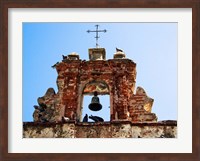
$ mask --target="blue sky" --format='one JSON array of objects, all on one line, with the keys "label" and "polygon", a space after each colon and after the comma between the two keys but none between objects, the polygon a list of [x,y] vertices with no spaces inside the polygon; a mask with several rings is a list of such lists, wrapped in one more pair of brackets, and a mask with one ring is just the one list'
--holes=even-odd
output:
[{"label": "blue sky", "polygon": [[[105,33],[100,33],[99,45],[106,49],[106,59],[112,59],[116,47],[123,49],[127,58],[132,59],[137,64],[136,68],[137,72],[136,81],[136,87],[140,86],[144,88],[148,96],[154,99],[154,103],[152,111],[158,116],[158,120],[178,120],[177,97],[177,46],[177,23],[98,23],[23,23],[23,117],[23,121],[33,121],[32,115],[34,110],[33,105],[37,105],[37,98],[43,96],[49,87],[53,87],[57,93],[56,78],[57,80],[57,74],[56,70],[50,67],[57,62],[62,61],[62,55],[67,55],[72,52],[78,53],[81,59],[89,60],[88,49],[95,47],[95,33],[87,33],[87,29],[95,30],[95,25],[98,24],[100,25],[99,29],[104,29],[109,30]],[[99,112],[90,112],[87,107],[91,100],[91,97],[85,97],[83,107],[84,105],[83,115],[86,113],[103,117],[105,120],[109,120],[109,96],[99,97],[104,108]]]}]

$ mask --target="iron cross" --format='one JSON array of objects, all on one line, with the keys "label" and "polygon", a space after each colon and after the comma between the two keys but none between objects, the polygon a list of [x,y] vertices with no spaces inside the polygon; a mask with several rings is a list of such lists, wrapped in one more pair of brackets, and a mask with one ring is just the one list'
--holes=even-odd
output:
[{"label": "iron cross", "polygon": [[98,30],[99,25],[95,25],[96,29],[97,30],[91,31],[92,30],[87,30],[88,33],[92,32],[96,32],[96,38],[95,36],[96,40],[96,48],[100,47],[99,46],[98,42],[98,38],[99,38],[101,37],[97,34],[100,32],[104,32],[104,33],[108,31],[106,30]]}]

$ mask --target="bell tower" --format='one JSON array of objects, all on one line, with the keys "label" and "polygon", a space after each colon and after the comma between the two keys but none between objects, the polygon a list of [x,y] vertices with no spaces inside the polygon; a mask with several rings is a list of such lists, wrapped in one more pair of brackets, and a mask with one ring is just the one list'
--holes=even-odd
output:
[{"label": "bell tower", "polygon": [[[102,95],[109,94],[110,100],[110,121],[151,122],[156,122],[157,118],[155,114],[150,112],[154,101],[152,98],[148,97],[145,91],[142,87],[137,87],[136,91],[135,93],[136,71],[136,63],[126,57],[125,53],[120,49],[116,49],[116,53],[113,55],[113,59],[106,60],[105,55],[106,52],[104,48],[93,48],[89,50],[89,60],[87,61],[80,59],[78,54],[73,52],[66,56],[64,56],[62,61],[54,65],[54,67],[57,71],[58,75],[57,80],[58,91],[56,94],[53,89],[47,91],[43,97],[38,97],[38,102],[39,106],[36,108],[33,116],[35,121],[59,122],[64,117],[78,122],[82,122],[82,109],[85,108],[95,111],[101,110],[103,108],[97,95]],[[89,107],[83,107],[83,94],[92,95],[93,97]],[[51,94],[48,93],[52,90]]]},{"label": "bell tower", "polygon": [[78,54],[74,52],[62,57],[63,57],[62,61],[57,63],[53,66],[57,71],[58,75],[57,80],[58,92],[55,93],[54,89],[50,88],[43,97],[38,98],[38,106],[35,106],[35,110],[33,116],[35,122],[60,122],[64,118],[78,122],[82,122],[82,109],[88,107],[83,107],[83,98],[85,94],[90,95],[94,95],[88,108],[93,111],[98,111],[103,108],[97,95],[103,95],[108,94],[110,97],[110,104],[108,105],[110,108],[110,121],[118,121],[145,122],[156,122],[157,118],[155,114],[151,113],[151,110],[154,100],[147,95],[143,88],[137,87],[135,94],[136,70],[136,63],[127,58],[123,50],[116,48],[116,52],[113,56],[113,59],[106,60],[106,52],[105,48],[100,48],[98,42],[100,32],[107,32],[107,30],[99,30],[99,25],[96,25],[96,30],[92,31],[88,29],[87,33],[96,32],[96,48],[89,48],[89,61],[81,60]]},{"label": "bell tower", "polygon": [[[120,138],[118,137],[135,138],[151,137],[155,138],[176,137],[176,131],[177,121],[169,121],[157,122],[157,115],[151,112],[154,100],[148,96],[145,90],[141,87],[136,87],[136,63],[126,57],[125,52],[121,49],[116,48],[116,52],[114,54],[112,59],[106,59],[106,49],[99,47],[98,41],[99,37],[99,32],[106,32],[106,30],[99,30],[99,25],[96,25],[96,30],[92,31],[88,29],[87,33],[96,32],[96,48],[88,48],[89,60],[82,60],[78,53],[73,52],[66,55],[62,55],[61,61],[53,65],[52,68],[56,69],[58,75],[56,83],[58,88],[57,94],[53,88],[48,88],[44,96],[37,98],[38,105],[34,106],[33,118],[34,122],[24,123],[23,126],[23,137],[38,137],[83,138]],[[109,121],[105,121],[101,116],[88,116],[87,112],[83,117],[83,109],[86,108],[94,112],[103,110],[109,107]],[[83,108],[83,100],[85,95],[93,96],[92,97],[91,101],[87,102],[88,106]],[[106,100],[100,99],[100,95],[109,95],[110,100],[108,105],[100,104]]]}]

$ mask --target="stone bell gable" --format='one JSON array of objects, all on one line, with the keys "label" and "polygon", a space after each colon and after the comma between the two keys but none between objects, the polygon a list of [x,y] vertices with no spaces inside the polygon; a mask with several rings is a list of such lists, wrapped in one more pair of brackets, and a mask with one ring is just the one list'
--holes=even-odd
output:
[{"label": "stone bell gable", "polygon": [[93,48],[89,50],[89,59],[88,61],[80,59],[78,54],[72,53],[67,56],[63,56],[63,60],[57,63],[52,67],[56,69],[58,74],[57,81],[58,92],[56,94],[53,88],[49,88],[44,96],[38,98],[38,105],[35,106],[35,110],[33,116],[35,122],[61,122],[65,118],[78,122],[82,122],[82,109],[87,107],[83,107],[83,95],[92,95],[96,91],[100,95],[109,95],[110,97],[110,117],[110,121],[129,121],[138,123],[141,122],[156,122],[157,118],[155,114],[151,112],[152,106],[154,100],[147,95],[143,88],[139,87],[138,86],[135,92],[136,74],[136,64],[132,60],[128,59],[123,51],[118,51],[114,54],[113,59],[106,60],[106,52],[104,48]]}]

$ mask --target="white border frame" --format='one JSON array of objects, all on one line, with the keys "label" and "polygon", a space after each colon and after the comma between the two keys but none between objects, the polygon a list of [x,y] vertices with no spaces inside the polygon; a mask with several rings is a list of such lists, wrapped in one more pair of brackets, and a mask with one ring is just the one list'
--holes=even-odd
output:
[{"label": "white border frame", "polygon": [[[8,152],[11,153],[192,153],[192,9],[176,9],[105,9],[56,9],[19,9],[11,8],[8,13],[9,21],[8,19],[9,43],[8,53],[9,61],[9,95],[8,102],[9,120],[8,127],[9,141],[8,143],[9,147]],[[177,22],[178,24],[178,138],[174,139],[70,139],[66,138],[48,139],[22,139],[22,132],[23,128],[22,119],[22,22]]]}]

